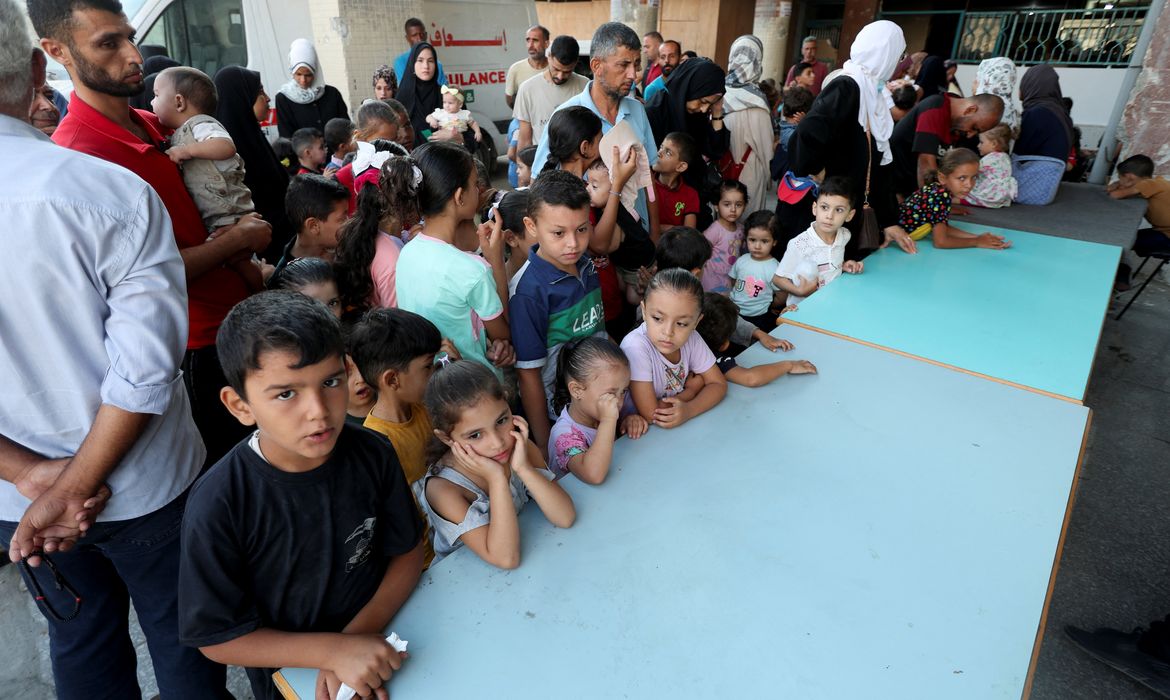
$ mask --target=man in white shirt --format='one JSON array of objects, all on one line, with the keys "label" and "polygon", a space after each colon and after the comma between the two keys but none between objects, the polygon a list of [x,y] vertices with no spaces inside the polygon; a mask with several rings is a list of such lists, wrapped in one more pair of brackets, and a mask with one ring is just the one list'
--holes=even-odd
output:
[{"label": "man in white shirt", "polygon": [[574,72],[579,59],[579,45],[576,39],[570,36],[558,36],[552,43],[547,62],[547,69],[521,84],[516,99],[514,116],[519,122],[517,152],[531,145],[539,144],[543,138],[546,124],[558,107],[566,101],[582,92],[589,81],[585,77]]},{"label": "man in white shirt", "polygon": [[[48,622],[57,698],[139,697],[136,656],[128,631],[127,611],[131,598],[147,636],[161,693],[174,698],[226,697],[224,668],[177,642],[177,588],[180,522],[187,491],[204,461],[204,448],[192,419],[179,368],[188,333],[185,273],[165,207],[149,184],[122,168],[56,145],[27,122],[34,87],[44,84],[45,58],[27,36],[25,16],[13,0],[0,0],[0,148],[10,159],[0,178],[0,218],[6,225],[0,240],[0,511],[0,541],[8,545],[10,559],[29,564],[21,570]],[[73,4],[113,11],[112,0],[77,0]]]},{"label": "man in white shirt", "polygon": [[525,40],[528,53],[528,57],[511,65],[507,71],[505,85],[505,98],[507,105],[511,108],[515,106],[516,95],[521,84],[543,71],[548,65],[546,52],[549,47],[550,34],[548,29],[540,25],[535,25],[527,31]]}]

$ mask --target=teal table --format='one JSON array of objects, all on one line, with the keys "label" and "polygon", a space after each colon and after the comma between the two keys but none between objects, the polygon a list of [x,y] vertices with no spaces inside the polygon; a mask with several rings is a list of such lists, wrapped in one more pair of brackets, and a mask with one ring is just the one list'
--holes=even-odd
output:
[{"label": "teal table", "polygon": [[[640,441],[619,440],[611,478],[599,488],[566,479],[579,519],[570,530],[556,530],[530,505],[520,517],[524,560],[515,572],[496,571],[464,548],[430,570],[390,628],[409,641],[411,657],[388,685],[394,700],[426,698],[640,698],[880,698],[1015,699],[1026,693],[1090,411],[1081,406],[807,330],[781,328],[798,349],[791,355],[816,362],[820,375],[782,378],[766,388],[732,388],[721,406],[674,431],[654,429]],[[315,671],[284,669],[288,692],[311,699]],[[776,358],[755,345],[740,358],[746,365]]]},{"label": "teal table", "polygon": [[929,240],[920,241],[916,256],[889,247],[866,258],[864,274],[844,275],[800,304],[798,310],[782,317],[782,322],[816,329],[1077,401],[1084,398],[1121,251],[1118,247],[961,223],[958,227],[975,232],[990,231],[1010,238],[1014,247],[1003,251],[975,249],[936,250]]}]

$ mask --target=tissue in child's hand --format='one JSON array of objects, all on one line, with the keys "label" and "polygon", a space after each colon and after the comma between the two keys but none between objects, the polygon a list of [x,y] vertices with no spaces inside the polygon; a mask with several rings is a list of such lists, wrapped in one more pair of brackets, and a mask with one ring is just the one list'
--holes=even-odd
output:
[{"label": "tissue in child's hand", "polygon": [[[386,639],[387,643],[391,645],[398,653],[406,653],[408,642],[401,639],[397,634],[392,632]],[[354,689],[343,683],[339,689],[335,700],[351,700],[357,695]]]}]

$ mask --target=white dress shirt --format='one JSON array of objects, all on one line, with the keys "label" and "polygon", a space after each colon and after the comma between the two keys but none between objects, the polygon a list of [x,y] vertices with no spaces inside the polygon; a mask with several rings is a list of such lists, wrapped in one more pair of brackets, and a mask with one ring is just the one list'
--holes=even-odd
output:
[{"label": "white dress shirt", "polygon": [[[197,476],[206,452],[193,422],[179,367],[188,333],[185,274],[166,209],[146,182],[123,168],[59,146],[24,122],[0,115],[0,149],[10,164],[0,175],[0,397],[0,435],[50,459],[74,455],[90,429],[99,407],[104,403],[130,412],[154,414],[140,438],[106,480],[113,494],[99,521],[127,520],[153,512],[181,494]],[[10,482],[0,481],[0,521],[18,521],[30,503]]]}]

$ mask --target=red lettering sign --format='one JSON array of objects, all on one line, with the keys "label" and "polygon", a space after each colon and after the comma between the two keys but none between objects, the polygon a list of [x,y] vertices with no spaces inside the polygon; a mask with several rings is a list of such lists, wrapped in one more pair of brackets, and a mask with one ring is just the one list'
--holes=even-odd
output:
[{"label": "red lettering sign", "polygon": [[470,72],[466,74],[460,73],[450,73],[447,75],[449,84],[459,86],[469,86],[491,84],[503,84],[506,80],[506,70],[493,70],[489,71]]}]

